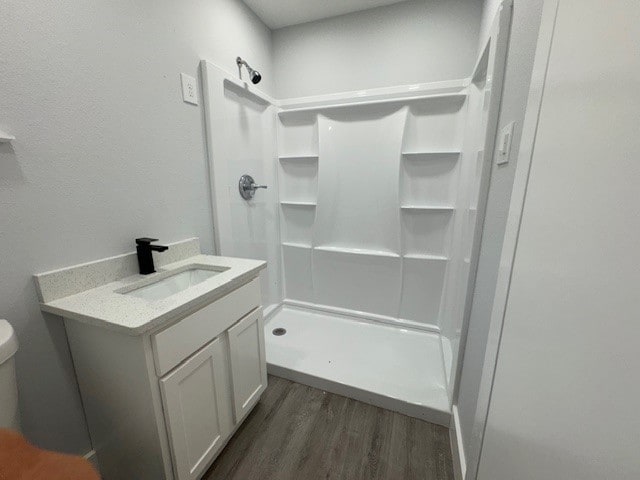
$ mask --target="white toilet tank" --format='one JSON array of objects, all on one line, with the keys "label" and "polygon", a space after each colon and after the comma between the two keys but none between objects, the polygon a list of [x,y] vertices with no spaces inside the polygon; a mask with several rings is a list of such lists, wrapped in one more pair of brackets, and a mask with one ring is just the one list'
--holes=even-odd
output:
[{"label": "white toilet tank", "polygon": [[18,348],[17,338],[14,330],[10,324],[5,320],[0,319],[0,428],[8,428],[16,430],[20,430],[18,404],[18,394],[16,381],[14,356]]}]

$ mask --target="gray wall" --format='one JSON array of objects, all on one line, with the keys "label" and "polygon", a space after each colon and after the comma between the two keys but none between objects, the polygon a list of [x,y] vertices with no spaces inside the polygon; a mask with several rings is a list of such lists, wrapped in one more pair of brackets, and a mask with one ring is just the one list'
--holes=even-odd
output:
[{"label": "gray wall", "polygon": [[[486,405],[477,413],[478,396],[500,258],[521,134],[542,10],[543,0],[514,0],[511,36],[509,47],[498,130],[514,120],[516,124],[512,145],[511,160],[507,165],[493,166],[476,282],[457,403],[463,440],[467,462],[477,461],[478,449],[478,436],[482,434],[486,416]],[[487,0],[483,15],[483,39],[500,4],[495,0]]]},{"label": "gray wall", "polygon": [[274,66],[277,79],[276,92],[278,99],[407,84],[464,78],[471,74],[476,57],[482,2],[478,0],[420,0],[401,3],[277,30],[273,32],[274,50]]},{"label": "gray wall", "polygon": [[18,137],[12,145],[0,144],[0,314],[16,327],[20,343],[17,364],[23,427],[28,437],[42,447],[77,453],[88,452],[90,445],[62,323],[57,317],[41,315],[31,274],[130,251],[135,236],[154,235],[167,242],[199,235],[205,252],[213,249],[201,107],[182,103],[179,76],[182,71],[197,77],[199,58],[206,58],[234,72],[236,55],[246,56],[265,75],[261,88],[272,92],[271,33],[240,0],[137,0],[100,0],[91,2],[4,0],[0,17],[0,128]]},{"label": "gray wall", "polygon": [[514,479],[521,480],[631,480],[640,478],[639,434],[640,428],[640,396],[638,339],[640,335],[639,270],[640,207],[637,200],[640,174],[638,125],[640,121],[640,51],[640,2],[633,0],[606,2],[600,0],[546,2],[543,17],[542,54],[536,66],[536,101],[540,93],[539,76],[544,75],[544,89],[539,111],[535,103],[527,113],[527,151],[533,155],[523,159],[516,177],[518,187],[509,221],[509,258],[503,258],[504,272],[500,274],[500,290],[508,283],[508,294],[478,480]]}]

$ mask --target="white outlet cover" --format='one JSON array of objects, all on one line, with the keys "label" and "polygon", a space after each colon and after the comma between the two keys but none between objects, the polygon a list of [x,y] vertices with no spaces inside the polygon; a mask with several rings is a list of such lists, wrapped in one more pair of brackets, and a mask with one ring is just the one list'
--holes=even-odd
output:
[{"label": "white outlet cover", "polygon": [[500,132],[496,160],[496,164],[500,165],[508,163],[510,155],[513,135],[515,121],[508,124],[509,125],[504,126]]},{"label": "white outlet cover", "polygon": [[181,79],[183,100],[188,103],[198,105],[198,96],[196,79],[184,73],[180,74]]}]

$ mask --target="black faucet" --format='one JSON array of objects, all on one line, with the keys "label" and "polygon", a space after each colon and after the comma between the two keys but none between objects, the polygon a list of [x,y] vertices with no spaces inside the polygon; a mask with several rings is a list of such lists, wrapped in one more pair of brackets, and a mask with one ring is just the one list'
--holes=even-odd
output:
[{"label": "black faucet", "polygon": [[155,273],[154,261],[153,260],[152,251],[163,252],[168,250],[169,246],[151,245],[151,242],[157,241],[157,239],[143,237],[135,239],[140,274],[145,275]]}]

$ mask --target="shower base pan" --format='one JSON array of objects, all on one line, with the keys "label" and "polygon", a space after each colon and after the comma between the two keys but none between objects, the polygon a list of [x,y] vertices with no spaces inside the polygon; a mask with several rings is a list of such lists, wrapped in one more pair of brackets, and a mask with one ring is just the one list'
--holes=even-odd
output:
[{"label": "shower base pan", "polygon": [[283,306],[269,315],[265,324],[266,351],[268,368],[270,374],[441,425],[449,426],[450,412],[439,336],[434,333],[410,330],[314,310],[288,306]]}]

